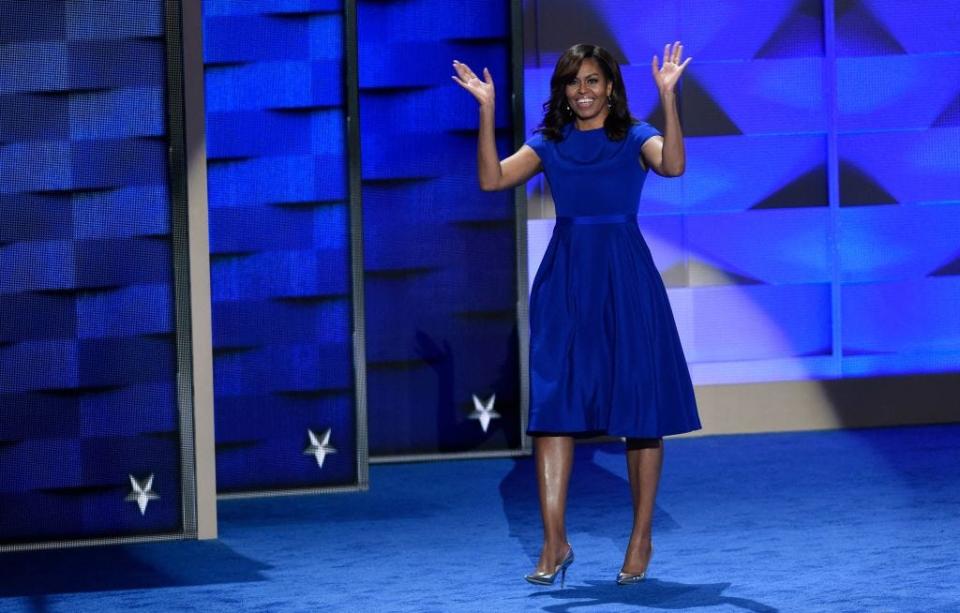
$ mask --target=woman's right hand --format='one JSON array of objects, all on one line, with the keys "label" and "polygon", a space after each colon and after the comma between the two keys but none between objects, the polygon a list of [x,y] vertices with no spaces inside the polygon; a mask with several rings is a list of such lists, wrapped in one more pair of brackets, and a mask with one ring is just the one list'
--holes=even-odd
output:
[{"label": "woman's right hand", "polygon": [[488,106],[493,107],[495,96],[493,80],[488,69],[484,68],[483,72],[484,80],[482,80],[471,70],[469,66],[454,59],[453,68],[457,74],[450,76],[454,81],[473,96],[477,100],[481,107]]}]

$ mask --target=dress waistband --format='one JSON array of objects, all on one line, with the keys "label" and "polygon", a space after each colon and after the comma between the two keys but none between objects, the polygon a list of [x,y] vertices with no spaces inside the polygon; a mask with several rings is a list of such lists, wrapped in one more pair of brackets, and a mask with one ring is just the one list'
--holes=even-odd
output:
[{"label": "dress waistband", "polygon": [[632,214],[624,215],[607,215],[585,216],[557,216],[556,221],[557,225],[599,224],[636,223],[636,216]]}]

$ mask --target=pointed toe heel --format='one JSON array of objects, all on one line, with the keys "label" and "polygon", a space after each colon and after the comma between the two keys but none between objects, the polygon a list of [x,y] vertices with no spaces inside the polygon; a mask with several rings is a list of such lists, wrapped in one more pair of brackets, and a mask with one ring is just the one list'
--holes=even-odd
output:
[{"label": "pointed toe heel", "polygon": [[568,568],[574,561],[574,556],[572,547],[568,547],[568,550],[561,563],[556,566],[552,572],[537,571],[524,576],[525,580],[532,584],[545,586],[554,584],[559,574],[560,578],[561,589],[564,585],[566,572]]}]

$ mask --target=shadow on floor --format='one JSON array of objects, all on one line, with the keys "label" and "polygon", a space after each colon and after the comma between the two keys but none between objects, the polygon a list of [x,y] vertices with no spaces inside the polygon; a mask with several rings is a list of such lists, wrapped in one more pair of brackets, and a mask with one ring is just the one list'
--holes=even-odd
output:
[{"label": "shadow on floor", "polygon": [[177,541],[173,542],[7,553],[0,557],[0,597],[25,597],[78,592],[96,592],[263,581],[262,572],[272,567],[238,554],[221,542],[203,541]]},{"label": "shadow on floor", "polygon": [[629,586],[618,586],[613,582],[587,581],[586,584],[557,589],[538,591],[529,597],[541,607],[548,598],[564,602],[544,605],[542,610],[559,613],[580,609],[589,610],[597,606],[618,604],[635,607],[670,610],[727,605],[758,613],[777,613],[777,609],[751,599],[723,595],[731,583],[701,584],[684,584],[649,579],[640,584]]}]

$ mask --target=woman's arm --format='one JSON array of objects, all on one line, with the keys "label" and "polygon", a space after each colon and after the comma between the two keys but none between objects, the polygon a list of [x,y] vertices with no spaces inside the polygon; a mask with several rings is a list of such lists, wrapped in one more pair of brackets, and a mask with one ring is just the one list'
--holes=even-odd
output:
[{"label": "woman's arm", "polygon": [[454,81],[477,99],[479,106],[479,122],[477,156],[478,162],[478,176],[481,189],[485,191],[491,191],[508,189],[525,182],[541,170],[540,159],[531,147],[524,145],[515,153],[502,161],[499,160],[495,140],[494,85],[489,70],[484,69],[484,80],[480,80],[467,65],[454,60],[453,65],[457,75],[451,77]]},{"label": "woman's arm", "polygon": [[688,58],[680,64],[682,53],[682,46],[678,40],[672,45],[666,44],[664,51],[664,61],[662,67],[658,67],[658,57],[654,56],[652,62],[653,76],[658,89],[665,118],[663,137],[652,137],[645,142],[641,150],[644,160],[650,168],[660,175],[671,177],[680,176],[685,171],[685,151],[676,100],[675,87],[681,76],[684,69],[693,58]]}]

